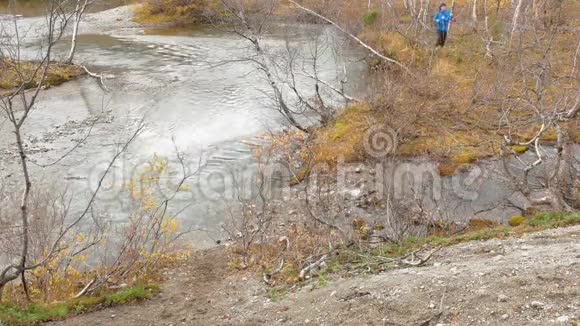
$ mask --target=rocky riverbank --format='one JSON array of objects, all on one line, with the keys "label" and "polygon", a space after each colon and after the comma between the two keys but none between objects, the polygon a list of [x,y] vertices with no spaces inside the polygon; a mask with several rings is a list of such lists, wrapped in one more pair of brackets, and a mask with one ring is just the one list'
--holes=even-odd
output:
[{"label": "rocky riverbank", "polygon": [[313,290],[312,286],[274,291],[254,276],[228,271],[228,258],[221,248],[199,252],[182,268],[166,272],[171,279],[164,286],[161,294],[142,305],[117,307],[73,318],[55,325],[284,325],[498,325],[574,325],[580,318],[580,289],[577,276],[580,272],[580,225],[566,228],[548,230],[526,235],[520,238],[497,239],[465,243],[446,248],[435,254],[429,265],[424,267],[400,269],[364,278],[329,278],[323,287]]}]

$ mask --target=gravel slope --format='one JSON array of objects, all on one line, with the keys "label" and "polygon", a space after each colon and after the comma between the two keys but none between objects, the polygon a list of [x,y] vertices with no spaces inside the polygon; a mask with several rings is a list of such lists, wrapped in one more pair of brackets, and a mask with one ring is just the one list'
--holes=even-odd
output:
[{"label": "gravel slope", "polygon": [[254,276],[245,276],[226,271],[227,259],[220,248],[198,253],[189,264],[173,274],[158,297],[140,305],[117,307],[73,318],[55,325],[272,325],[497,325],[570,325],[580,317],[580,225],[530,234],[518,239],[497,239],[481,242],[472,242],[445,248],[436,255],[429,266],[396,270],[373,276],[333,280],[323,287],[315,290],[307,287],[289,294],[281,300],[273,302],[267,296],[267,288]]}]

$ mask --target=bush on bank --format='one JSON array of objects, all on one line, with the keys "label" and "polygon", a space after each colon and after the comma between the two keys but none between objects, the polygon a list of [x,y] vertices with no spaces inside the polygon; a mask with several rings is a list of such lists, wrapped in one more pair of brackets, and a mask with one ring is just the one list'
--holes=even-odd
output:
[{"label": "bush on bank", "polygon": [[[445,229],[433,227],[425,237],[407,236],[395,241],[387,241],[369,247],[363,233],[368,229],[365,221],[353,220],[352,226],[354,230],[348,248],[338,248],[327,260],[325,269],[314,272],[312,276],[315,280],[320,275],[324,278],[334,273],[351,275],[355,273],[376,273],[398,267],[396,263],[388,264],[380,263],[382,259],[401,257],[422,248],[434,248],[453,245],[470,241],[482,241],[498,238],[519,237],[528,233],[554,228],[580,225],[580,212],[541,212],[533,216],[525,218],[518,226],[503,225],[493,221],[473,219],[464,230],[458,233],[454,228]],[[306,284],[311,282],[299,279],[299,272],[304,266],[304,259],[320,248],[322,253],[327,250],[329,234],[308,229],[304,226],[292,226],[293,231],[288,233],[289,240],[291,245],[284,253],[286,260],[283,269],[273,277],[271,284],[278,297],[280,289],[293,284]],[[231,256],[230,268],[239,269],[247,269],[262,273],[269,273],[278,268],[278,261],[281,249],[280,242],[269,241],[253,245],[245,253],[237,243],[227,249]],[[251,263],[245,266],[240,258],[244,255],[250,256],[245,261]]]}]

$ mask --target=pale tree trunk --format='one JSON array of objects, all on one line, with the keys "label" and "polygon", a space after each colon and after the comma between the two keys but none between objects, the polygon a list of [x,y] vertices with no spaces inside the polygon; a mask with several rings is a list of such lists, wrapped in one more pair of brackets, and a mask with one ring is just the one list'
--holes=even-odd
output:
[{"label": "pale tree trunk", "polygon": [[409,2],[409,12],[410,16],[412,19],[413,24],[416,23],[417,18],[416,11],[416,0],[408,0]]},{"label": "pale tree trunk", "polygon": [[579,111],[580,111],[579,98],[577,98],[574,106],[570,109],[566,115],[566,118],[571,119],[575,118]]},{"label": "pale tree trunk", "polygon": [[519,16],[523,0],[518,0],[514,13],[512,23],[512,27],[510,35],[510,39],[509,44],[511,48],[511,43],[513,38],[513,34],[515,33],[517,26]]},{"label": "pale tree trunk", "polygon": [[[580,94],[577,93],[574,103],[571,107],[566,114],[566,118],[568,119],[572,119],[576,117],[576,116],[580,110]],[[572,62],[571,73],[570,71],[570,76],[576,76],[577,72],[576,74],[577,61],[580,55],[580,41],[578,41],[577,45]]]},{"label": "pale tree trunk", "polygon": [[262,47],[260,41],[261,37],[262,27],[256,28],[250,24],[246,18],[243,8],[232,6],[223,0],[221,2],[225,9],[239,20],[246,29],[248,33],[235,32],[240,36],[252,43],[254,47],[257,57],[250,60],[254,62],[265,75],[273,91],[273,99],[278,106],[278,110],[287,120],[294,127],[306,133],[308,132],[307,128],[297,121],[295,117],[296,112],[291,108],[284,98],[283,92],[272,70],[266,53]]},{"label": "pale tree trunk", "polygon": [[492,48],[493,36],[490,31],[489,29],[489,25],[488,4],[488,0],[484,0],[483,4],[484,24],[485,33],[487,38],[486,42],[486,55],[490,57],[490,58],[494,58],[494,54]]},{"label": "pale tree trunk", "polygon": [[73,64],[74,57],[76,50],[78,33],[79,27],[82,17],[88,6],[93,1],[85,0],[77,0],[74,14],[74,18],[73,33],[71,37],[71,47],[65,63],[69,64]]},{"label": "pale tree trunk", "polygon": [[430,0],[426,0],[425,7],[423,14],[423,22],[427,27],[429,16],[429,12]]},{"label": "pale tree trunk", "polygon": [[488,8],[488,0],[484,0],[484,9],[483,7],[484,13],[484,25],[485,31],[488,36],[490,35],[489,29],[489,25]]},{"label": "pale tree trunk", "polygon": [[473,0],[472,15],[472,21],[474,30],[478,29],[477,28],[477,0]]}]

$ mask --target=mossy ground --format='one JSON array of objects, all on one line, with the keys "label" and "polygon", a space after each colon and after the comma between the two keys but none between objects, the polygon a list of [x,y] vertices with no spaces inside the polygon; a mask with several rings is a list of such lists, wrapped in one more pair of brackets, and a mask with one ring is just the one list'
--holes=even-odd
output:
[{"label": "mossy ground", "polygon": [[35,325],[45,322],[64,319],[68,316],[80,314],[89,311],[100,308],[135,302],[149,298],[154,293],[159,291],[158,285],[145,285],[139,284],[116,292],[102,294],[97,296],[79,298],[60,303],[56,303],[47,305],[33,304],[22,306],[15,305],[7,303],[0,304],[0,321],[6,325]]},{"label": "mossy ground", "polygon": [[[368,261],[371,261],[373,256],[390,257],[398,257],[403,256],[420,248],[427,247],[435,248],[439,246],[447,246],[470,241],[480,241],[498,238],[517,237],[532,232],[559,227],[563,227],[580,224],[580,212],[541,212],[529,218],[520,217],[523,219],[517,226],[502,225],[491,221],[483,220],[473,220],[467,230],[458,234],[450,235],[434,233],[426,237],[406,237],[397,242],[391,241],[375,248],[358,251],[343,251],[331,261],[328,264],[332,272],[339,272],[352,269],[360,265],[366,265],[371,266]],[[368,272],[379,272],[384,269],[374,269],[371,267]],[[366,260],[362,257],[368,257]]]},{"label": "mossy ground", "polygon": [[[0,90],[0,94],[7,93],[19,87],[22,83],[26,82],[25,89],[36,88],[40,82],[41,72],[36,70],[38,66],[38,62],[28,61],[23,61],[16,64],[6,60],[0,60]],[[84,70],[80,67],[75,65],[70,65],[55,63],[50,63],[46,77],[43,82],[43,86],[56,86],[71,80],[83,74]]]},{"label": "mossy ground", "polygon": [[162,24],[181,25],[188,25],[206,21],[213,15],[214,10],[217,10],[219,2],[214,0],[148,0],[133,6],[134,17],[133,21],[137,23],[148,25]]},{"label": "mossy ground", "polygon": [[347,161],[356,160],[364,154],[361,145],[365,132],[374,125],[372,123],[373,120],[370,106],[366,103],[357,103],[349,106],[337,114],[336,118],[326,126],[315,130],[314,140],[311,144],[313,159],[315,163],[330,163],[331,165],[339,160],[343,160]]}]

